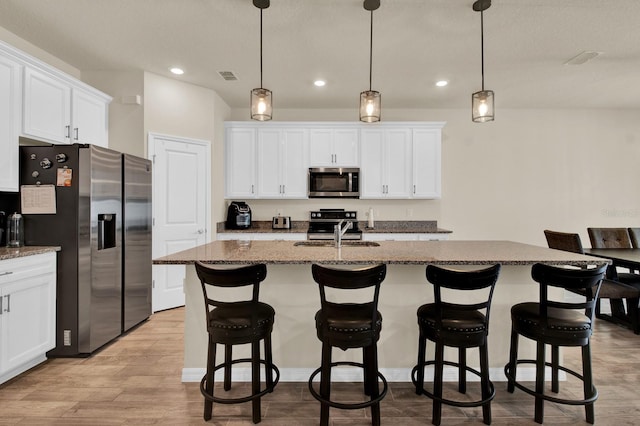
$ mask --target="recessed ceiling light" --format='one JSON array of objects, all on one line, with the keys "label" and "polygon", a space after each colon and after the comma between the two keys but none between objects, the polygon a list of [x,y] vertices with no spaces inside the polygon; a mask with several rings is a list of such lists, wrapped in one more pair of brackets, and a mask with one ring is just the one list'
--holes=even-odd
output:
[{"label": "recessed ceiling light", "polygon": [[326,85],[326,82],[323,80],[316,80],[315,82],[314,80],[314,85],[318,87],[322,87]]},{"label": "recessed ceiling light", "polygon": [[448,85],[448,81],[446,80],[440,80],[435,83],[435,85],[438,87],[444,87]]},{"label": "recessed ceiling light", "polygon": [[174,67],[170,69],[170,73],[171,72],[176,75],[180,75],[184,74],[184,71],[180,68]]}]

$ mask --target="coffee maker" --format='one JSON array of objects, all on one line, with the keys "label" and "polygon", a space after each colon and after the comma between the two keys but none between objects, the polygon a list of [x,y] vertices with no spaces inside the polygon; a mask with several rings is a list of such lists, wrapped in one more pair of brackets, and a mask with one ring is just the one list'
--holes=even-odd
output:
[{"label": "coffee maker", "polygon": [[227,229],[245,229],[250,228],[251,224],[251,210],[249,206],[244,202],[238,201],[232,201],[229,206],[228,209],[226,225]]}]

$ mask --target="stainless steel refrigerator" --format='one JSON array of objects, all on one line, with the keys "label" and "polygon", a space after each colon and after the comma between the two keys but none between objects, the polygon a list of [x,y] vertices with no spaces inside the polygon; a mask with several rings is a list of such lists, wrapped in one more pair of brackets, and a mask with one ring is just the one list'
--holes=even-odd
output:
[{"label": "stainless steel refrigerator", "polygon": [[123,332],[127,331],[148,318],[152,312],[152,203],[152,178],[151,161],[128,154],[122,154],[123,176],[123,299],[122,322]]},{"label": "stainless steel refrigerator", "polygon": [[[62,248],[58,254],[56,346],[47,356],[87,356],[121,334],[124,329],[124,305],[127,309],[139,303],[126,301],[123,295],[142,294],[140,273],[132,275],[139,277],[132,279],[133,292],[129,290],[126,270],[143,268],[137,263],[151,265],[151,255],[148,259],[136,257],[136,253],[145,255],[142,239],[145,232],[134,232],[129,253],[123,256],[123,240],[131,237],[132,233],[123,233],[123,218],[127,210],[123,210],[123,193],[131,194],[131,185],[123,180],[131,175],[123,173],[123,154],[98,146],[76,144],[45,146],[21,146],[21,192],[21,209],[23,213],[26,245],[56,245]],[[141,229],[150,227],[137,220],[139,224],[130,228]],[[136,321],[140,322],[150,315],[150,308],[144,318],[136,316]],[[147,284],[150,300],[151,280],[150,273]],[[129,212],[129,216],[133,221],[137,214]]]}]

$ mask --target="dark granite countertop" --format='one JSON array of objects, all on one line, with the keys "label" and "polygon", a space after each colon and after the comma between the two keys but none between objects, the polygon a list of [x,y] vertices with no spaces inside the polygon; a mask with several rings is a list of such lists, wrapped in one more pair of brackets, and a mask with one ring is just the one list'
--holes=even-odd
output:
[{"label": "dark granite countertop", "polygon": [[[360,230],[365,233],[451,233],[452,231],[437,227],[437,221],[376,221],[373,228],[367,228],[367,221],[359,221]],[[227,229],[224,222],[217,223],[217,233],[306,233],[309,225],[308,221],[294,221],[291,221],[291,229],[272,229],[272,221],[252,221],[251,227],[247,229]]]},{"label": "dark granite countertop", "polygon": [[384,241],[375,246],[345,246],[339,249],[329,246],[320,246],[300,247],[297,242],[285,241],[231,241],[216,241],[154,260],[153,264],[192,264],[197,261],[215,264],[253,264],[257,263],[274,264],[371,264],[378,263],[407,265],[412,264],[477,265],[488,265],[498,263],[505,265],[530,265],[539,262],[555,265],[574,265],[609,264],[610,260],[509,241]]},{"label": "dark granite countertop", "polygon": [[26,247],[14,248],[4,247],[0,247],[0,260],[5,260],[18,258],[33,255],[41,254],[49,252],[60,251],[61,248],[57,246],[24,246]]}]

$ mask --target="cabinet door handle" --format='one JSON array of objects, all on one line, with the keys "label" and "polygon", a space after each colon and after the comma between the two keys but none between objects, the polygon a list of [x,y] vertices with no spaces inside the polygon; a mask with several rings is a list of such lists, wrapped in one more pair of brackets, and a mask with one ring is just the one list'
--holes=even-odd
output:
[{"label": "cabinet door handle", "polygon": [[416,186],[414,183],[413,188],[413,192],[415,195],[416,191]]},{"label": "cabinet door handle", "polygon": [[76,126],[76,128],[74,128],[74,139],[77,140],[79,139],[79,130]]},{"label": "cabinet door handle", "polygon": [[253,195],[254,191],[254,186],[252,183],[251,188],[251,192]]},{"label": "cabinet door handle", "polygon": [[10,296],[12,295],[8,294],[10,295],[6,295],[5,297],[7,300],[7,306],[5,312],[9,313],[10,311]]},{"label": "cabinet door handle", "polygon": [[65,138],[69,138],[71,137],[70,132],[70,125],[66,125],[68,126],[65,126],[65,130],[66,134]]},{"label": "cabinet door handle", "polygon": [[0,317],[3,313],[3,305],[2,300],[3,302],[3,297],[0,297]]},{"label": "cabinet door handle", "polygon": [[0,276],[4,276],[9,275],[14,273],[11,271],[5,271],[7,272],[0,273]]},{"label": "cabinet door handle", "polygon": [[285,194],[285,186],[283,183],[282,188],[282,194]]}]

